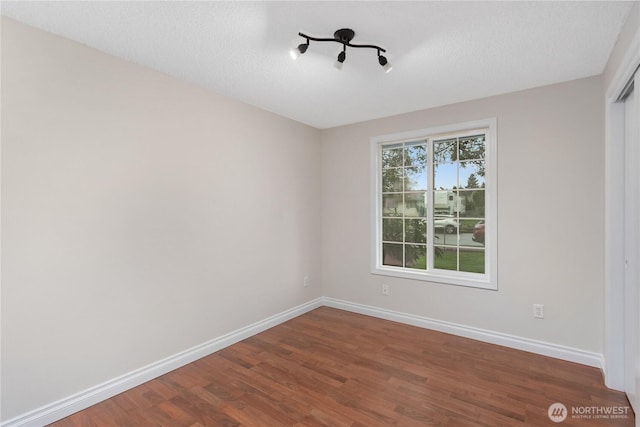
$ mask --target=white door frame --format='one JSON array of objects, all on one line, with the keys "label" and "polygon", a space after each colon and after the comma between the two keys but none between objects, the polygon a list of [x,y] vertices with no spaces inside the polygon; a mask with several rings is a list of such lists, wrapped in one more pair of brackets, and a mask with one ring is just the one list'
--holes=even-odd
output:
[{"label": "white door frame", "polygon": [[633,40],[627,53],[613,80],[607,89],[605,97],[605,252],[604,335],[603,374],[607,387],[624,392],[624,230],[624,104],[615,102],[640,63],[640,32]]}]

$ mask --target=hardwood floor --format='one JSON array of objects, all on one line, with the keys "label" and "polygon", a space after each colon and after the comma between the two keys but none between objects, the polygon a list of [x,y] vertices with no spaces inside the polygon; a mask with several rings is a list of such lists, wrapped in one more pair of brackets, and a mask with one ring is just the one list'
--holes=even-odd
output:
[{"label": "hardwood floor", "polygon": [[[326,307],[322,307],[229,347],[53,424],[57,427],[148,426],[349,426],[354,427],[399,426],[541,426],[550,425],[573,426],[634,426],[634,415],[624,394],[606,389],[599,370],[581,365]],[[547,414],[549,406],[556,401],[564,404],[569,412],[566,420],[558,424],[551,422]],[[614,406],[626,408],[628,418],[598,418],[594,411],[611,411]],[[578,419],[575,410],[583,412]]]}]

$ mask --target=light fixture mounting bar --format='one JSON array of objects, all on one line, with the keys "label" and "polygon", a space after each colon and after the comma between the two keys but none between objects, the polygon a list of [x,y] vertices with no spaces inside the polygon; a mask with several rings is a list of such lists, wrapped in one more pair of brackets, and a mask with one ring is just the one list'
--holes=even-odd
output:
[{"label": "light fixture mounting bar", "polygon": [[299,31],[299,36],[311,41],[320,42],[335,42],[343,44],[343,45],[355,48],[369,48],[377,50],[381,52],[386,52],[386,50],[380,46],[364,44],[355,44],[351,43],[351,41],[355,35],[354,31],[350,29],[339,29],[334,34],[334,38],[320,38],[307,35]]}]

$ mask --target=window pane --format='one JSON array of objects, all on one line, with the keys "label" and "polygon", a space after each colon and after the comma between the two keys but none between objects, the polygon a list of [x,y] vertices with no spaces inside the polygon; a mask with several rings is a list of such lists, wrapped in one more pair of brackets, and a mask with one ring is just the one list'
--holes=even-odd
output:
[{"label": "window pane", "polygon": [[402,194],[386,194],[382,196],[383,206],[383,216],[402,216],[403,209],[402,206]]},{"label": "window pane", "polygon": [[484,246],[484,221],[476,219],[464,219],[460,220],[459,235],[460,237],[459,242],[461,246],[467,246],[480,248]]},{"label": "window pane", "polygon": [[485,184],[484,177],[484,162],[478,162],[471,161],[467,162],[461,162],[459,170],[459,180],[460,188],[484,188]]},{"label": "window pane", "polygon": [[478,135],[466,137],[461,137],[459,145],[459,160],[484,159],[485,155],[485,136],[483,133],[482,135]]},{"label": "window pane", "polygon": [[425,199],[426,195],[423,191],[418,193],[405,193],[405,208],[404,215],[408,217],[426,217],[426,212]]},{"label": "window pane", "polygon": [[473,190],[469,191],[465,190],[458,192],[459,196],[462,209],[460,211],[460,217],[469,218],[485,218],[485,191],[481,189],[482,190]]},{"label": "window pane", "polygon": [[409,268],[426,270],[426,245],[406,245],[406,254],[405,267]]},{"label": "window pane", "polygon": [[442,163],[434,166],[434,189],[441,190],[449,190],[457,188],[458,184],[457,179],[457,170],[458,168],[457,163]]},{"label": "window pane", "polygon": [[461,248],[459,255],[459,270],[467,272],[479,273],[484,274],[485,270],[485,254],[484,250],[474,249]]},{"label": "window pane", "polygon": [[457,191],[438,190],[434,192],[433,204],[434,202],[434,214],[442,216],[445,215],[454,216],[465,211],[465,201],[460,197]]},{"label": "window pane", "polygon": [[403,245],[401,244],[383,243],[383,264],[385,265],[403,267]]},{"label": "window pane", "polygon": [[457,246],[459,243],[458,227],[456,219],[448,218],[434,217],[434,228],[433,232],[434,238],[434,244],[445,246]]},{"label": "window pane", "polygon": [[405,168],[405,173],[406,177],[405,184],[405,191],[427,191],[427,174],[426,169],[423,165],[422,167],[417,167]]},{"label": "window pane", "polygon": [[472,237],[472,241],[476,244],[474,245],[479,245],[484,246],[485,244],[485,220],[481,220],[477,222],[476,222],[474,226],[473,225]]},{"label": "window pane", "polygon": [[396,168],[394,169],[387,169],[383,170],[382,175],[382,192],[401,192],[403,189],[403,168]]},{"label": "window pane", "polygon": [[426,243],[426,219],[409,219],[405,221],[405,241],[413,243]]},{"label": "window pane", "polygon": [[457,152],[457,138],[451,138],[453,139],[438,140],[434,141],[433,156],[433,160],[435,165],[443,163],[450,162],[457,160],[456,154]]},{"label": "window pane", "polygon": [[436,247],[434,249],[434,267],[438,269],[452,270],[457,271],[457,248]]},{"label": "window pane", "polygon": [[434,215],[434,231],[446,234],[456,234],[459,226],[457,219],[453,216],[447,215]]},{"label": "window pane", "polygon": [[393,145],[389,145],[384,147],[382,151],[382,167],[385,168],[397,167],[401,167],[403,162],[403,151],[402,144],[395,144]]},{"label": "window pane", "polygon": [[403,231],[401,219],[383,219],[383,240],[386,241],[402,242]]},{"label": "window pane", "polygon": [[405,166],[417,166],[419,165],[426,166],[427,158],[427,152],[426,145],[422,142],[413,143],[407,144],[407,147],[405,149]]}]

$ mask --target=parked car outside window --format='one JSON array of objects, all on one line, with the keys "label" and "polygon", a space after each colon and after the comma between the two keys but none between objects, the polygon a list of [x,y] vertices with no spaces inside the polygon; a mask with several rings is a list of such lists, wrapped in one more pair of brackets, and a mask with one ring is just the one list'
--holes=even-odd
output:
[{"label": "parked car outside window", "polygon": [[480,220],[474,227],[472,238],[473,241],[484,244],[485,240],[485,224],[484,220]]},{"label": "parked car outside window", "polygon": [[447,234],[451,234],[455,233],[458,228],[458,223],[456,219],[452,217],[447,217],[443,218],[442,217],[434,219],[434,228],[437,230],[443,230]]}]

